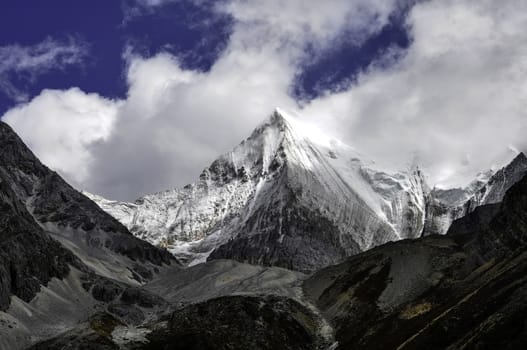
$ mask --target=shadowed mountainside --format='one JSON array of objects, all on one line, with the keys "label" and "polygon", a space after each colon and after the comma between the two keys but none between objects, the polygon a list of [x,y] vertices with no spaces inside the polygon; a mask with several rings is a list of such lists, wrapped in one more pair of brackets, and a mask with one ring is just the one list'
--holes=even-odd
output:
[{"label": "shadowed mountainside", "polygon": [[[136,288],[150,280],[162,269],[172,264],[176,269],[178,264],[171,254],[133,236],[125,227],[90,200],[75,190],[56,174],[43,165],[24,144],[9,126],[0,121],[0,349],[21,349],[38,340],[56,334],[101,310],[117,315],[122,320],[132,323],[147,319],[147,313],[155,313],[167,305],[162,299],[146,291],[135,292]],[[146,301],[151,300],[145,312],[136,306]]]},{"label": "shadowed mountainside", "polygon": [[339,349],[436,349],[489,348],[512,349],[524,348],[527,343],[527,324],[524,316],[527,309],[527,252],[525,248],[527,240],[527,176],[510,188],[501,204],[484,207],[455,222],[447,236],[433,236],[413,241],[403,241],[387,244],[351,258],[342,264],[319,271],[306,281],[304,287],[305,291],[335,328]]}]

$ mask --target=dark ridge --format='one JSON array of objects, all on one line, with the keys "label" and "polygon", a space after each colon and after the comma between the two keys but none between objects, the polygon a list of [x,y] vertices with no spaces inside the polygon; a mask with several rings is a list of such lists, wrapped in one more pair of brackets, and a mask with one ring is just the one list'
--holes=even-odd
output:
[{"label": "dark ridge", "polygon": [[98,207],[95,203],[66,183],[60,176],[43,165],[16,134],[7,124],[0,122],[0,170],[5,178],[9,178],[11,184],[15,190],[16,194],[27,207],[31,198],[34,217],[41,223],[53,223],[62,228],[68,227],[85,230],[88,237],[97,229],[108,233],[109,240],[101,243],[106,247],[129,258],[143,262],[148,261],[156,265],[169,264],[176,260],[168,251],[154,246],[133,236],[121,223]]},{"label": "dark ridge", "polygon": [[327,348],[328,344],[319,338],[317,332],[317,317],[309,309],[297,302],[287,298],[272,296],[253,297],[243,296],[230,296],[213,299],[199,304],[191,305],[173,313],[170,318],[166,329],[156,331],[146,336],[151,342],[138,348],[145,350],[149,349],[200,350],[210,349],[221,350],[236,350],[249,349],[272,350],[276,349],[291,350],[295,349],[303,350]]},{"label": "dark ridge", "polygon": [[15,295],[24,301],[29,302],[40,291],[41,285],[46,285],[53,277],[64,278],[70,271],[70,265],[82,270],[85,269],[84,265],[69,251],[60,244],[48,236],[33,219],[23,204],[16,197],[0,171],[0,311],[4,311],[9,307],[11,295]]},{"label": "dark ridge", "polygon": [[490,349],[518,349],[527,347],[527,323],[524,314],[527,310],[527,175],[508,190],[502,203],[482,207],[455,222],[447,236],[430,236],[412,241],[408,240],[386,244],[350,258],[342,264],[320,270],[304,282],[304,292],[317,306],[334,327],[339,349],[463,349],[467,348]]}]

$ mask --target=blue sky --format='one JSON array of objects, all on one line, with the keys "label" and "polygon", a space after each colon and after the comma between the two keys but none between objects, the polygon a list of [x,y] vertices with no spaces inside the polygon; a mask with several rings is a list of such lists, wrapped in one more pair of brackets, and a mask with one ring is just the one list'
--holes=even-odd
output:
[{"label": "blue sky", "polygon": [[[54,66],[57,62],[30,72],[12,69],[2,73],[1,78],[9,81],[18,92],[18,96],[0,88],[0,115],[19,102],[26,102],[40,93],[42,89],[63,89],[78,87],[86,92],[95,92],[110,98],[125,98],[127,91],[125,77],[126,63],[123,58],[124,52],[131,51],[145,57],[151,57],[161,52],[167,52],[177,57],[184,68],[208,71],[226,46],[232,31],[233,19],[227,14],[218,14],[213,8],[214,1],[202,1],[197,3],[189,0],[170,1],[158,6],[148,6],[135,0],[117,1],[98,0],[86,1],[53,0],[46,2],[31,0],[4,0],[0,13],[0,48],[15,45],[30,47],[49,39],[59,45],[71,43],[81,46],[84,51],[81,57],[73,63]],[[300,100],[313,99],[323,91],[342,89],[373,61],[389,48],[394,46],[404,48],[408,46],[409,40],[405,26],[405,10],[393,14],[380,31],[364,38],[364,42],[360,44],[346,39],[344,35],[329,48],[322,51],[310,53],[309,44],[305,46],[306,56],[298,66],[298,78],[291,82],[291,94]]]},{"label": "blue sky", "polygon": [[527,2],[520,0],[497,2],[493,0],[215,0],[115,0],[69,1],[3,0],[0,6],[0,114],[46,164],[60,173],[75,187],[112,198],[131,200],[143,194],[180,186],[193,182],[205,166],[241,141],[278,106],[321,128],[323,132],[356,148],[386,170],[402,169],[416,161],[426,173],[432,186],[449,187],[466,185],[480,171],[498,167],[526,147],[527,121]]},{"label": "blue sky", "polygon": [[[145,56],[152,56],[161,51],[166,51],[181,57],[187,67],[208,70],[216,57],[212,52],[221,50],[228,38],[230,22],[228,17],[218,18],[207,11],[205,6],[195,6],[190,2],[175,2],[135,15],[127,13],[133,11],[133,7],[139,6],[130,1],[116,1],[98,0],[84,1],[54,0],[46,2],[31,0],[4,0],[0,13],[0,46],[18,45],[27,47],[37,45],[47,39],[63,44],[73,41],[87,50],[81,60],[63,67],[50,67],[30,79],[15,71],[8,72],[1,78],[9,79],[17,89],[28,94],[29,98],[38,95],[42,89],[64,89],[76,86],[87,92],[96,92],[108,97],[125,97],[127,89],[124,77],[125,65],[122,54],[129,48]],[[13,97],[0,90],[0,114],[17,102]],[[206,20],[213,20],[209,25],[196,25],[195,23]],[[207,43],[202,42],[202,38],[207,38]]]}]

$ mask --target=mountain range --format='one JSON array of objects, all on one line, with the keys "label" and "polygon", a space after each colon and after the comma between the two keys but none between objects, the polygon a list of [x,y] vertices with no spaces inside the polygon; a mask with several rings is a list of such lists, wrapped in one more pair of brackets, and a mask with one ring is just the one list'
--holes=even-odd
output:
[{"label": "mountain range", "polygon": [[524,348],[527,344],[527,326],[524,315],[527,310],[527,158],[521,153],[500,171],[481,174],[466,189],[431,189],[417,164],[402,171],[389,172],[349,146],[324,135],[278,109],[243,142],[208,166],[194,184],[141,198],[133,203],[117,202],[77,191],[35,157],[10,127],[0,121],[0,349],[404,349]]},{"label": "mountain range", "polygon": [[126,226],[134,235],[155,245],[165,247],[184,264],[192,265],[208,260],[225,258],[256,264],[281,267],[306,272],[343,261],[347,257],[391,241],[435,234],[445,234],[453,221],[471,212],[478,206],[500,202],[507,190],[527,173],[527,157],[521,152],[504,168],[494,173],[490,171],[481,174],[465,188],[444,189],[430,188],[422,171],[415,163],[402,171],[388,172],[364,155],[344,143],[326,136],[314,127],[277,108],[268,119],[253,131],[251,135],[231,151],[221,156],[204,169],[197,181],[184,187],[142,197],[132,203],[114,201],[84,192],[99,206]]}]

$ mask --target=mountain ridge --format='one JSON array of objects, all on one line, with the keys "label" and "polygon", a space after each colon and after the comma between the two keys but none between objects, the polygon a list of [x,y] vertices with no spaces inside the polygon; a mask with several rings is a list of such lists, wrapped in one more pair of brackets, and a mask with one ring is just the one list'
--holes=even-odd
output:
[{"label": "mountain ridge", "polygon": [[[349,207],[323,205],[335,198],[353,198],[369,190],[382,204],[391,203],[395,213],[403,213],[398,206],[415,193],[409,190],[423,177],[414,168],[413,177],[376,171],[362,164],[340,178],[319,175],[337,170],[347,153],[336,147],[328,149],[297,137],[285,143],[277,142],[264,169],[262,156],[242,164],[227,157],[209,168],[201,182],[186,189],[202,190],[207,201],[212,193],[235,193],[243,186],[261,183],[258,193],[248,195],[250,205],[240,210],[251,215],[229,217],[240,231],[225,244],[215,248],[211,254],[222,253],[200,265],[183,268],[166,252],[132,236],[126,228],[40,163],[10,128],[0,128],[0,211],[0,349],[42,349],[70,348],[133,349],[172,348],[189,350],[206,348],[229,349],[262,348],[310,349],[389,348],[485,348],[496,344],[501,348],[523,348],[527,341],[525,330],[527,254],[527,175],[510,187],[500,203],[485,204],[453,222],[447,234],[388,242],[349,257],[337,250],[353,232],[341,232],[332,221],[335,208],[348,212]],[[499,194],[523,172],[523,158],[496,175],[483,192]],[[376,211],[361,206],[373,198],[367,198],[354,208],[355,217],[336,216],[346,226],[355,224],[361,230],[373,226],[361,226],[361,213],[381,228],[393,228],[397,222],[367,216]],[[374,187],[335,197],[335,188],[342,192],[355,174]],[[247,264],[218,258],[223,254],[258,265],[282,265],[296,270]],[[338,260],[340,264],[324,267],[309,275],[298,271],[304,268],[315,268]],[[248,141],[261,146],[268,145],[258,136]],[[248,150],[263,155],[264,146]],[[422,226],[417,225],[411,232],[418,235]],[[323,162],[306,162],[317,159],[324,154]],[[262,134],[273,132],[263,127]]]},{"label": "mountain ridge", "polygon": [[[377,170],[374,163],[347,145],[323,135],[315,128],[277,109],[272,115],[252,132],[250,136],[231,151],[221,156],[202,172],[198,181],[182,188],[145,196],[132,203],[112,202],[87,194],[104,209],[113,214],[139,237],[170,248],[171,239],[176,241],[171,250],[176,256],[191,263],[198,263],[207,258],[229,258],[236,256],[238,260],[287,267],[295,265],[301,270],[312,270],[387,241],[419,236],[424,225],[423,176],[418,168],[393,174]],[[324,253],[308,252],[318,258],[332,256],[329,260],[313,263],[300,257],[300,262],[282,260],[287,255],[299,255],[286,246],[284,251],[276,242],[297,240],[286,244],[298,246],[303,242],[290,233],[280,233],[280,222],[271,220],[269,212],[266,218],[255,216],[255,208],[261,212],[285,207],[288,201],[298,209],[296,217],[291,218],[291,212],[274,213],[282,218],[285,214],[304,228],[325,221],[326,234],[318,235],[314,232],[305,238],[319,242]],[[244,246],[227,248],[238,239],[245,241]],[[315,244],[307,244],[303,249],[310,250]],[[184,212],[194,212],[194,216],[183,216]],[[274,253],[262,252],[267,248],[274,249]],[[262,233],[273,232],[272,238]],[[328,237],[326,241],[320,241],[320,236]],[[255,242],[264,239],[264,244]],[[312,224],[307,223],[313,217]]]},{"label": "mountain ridge", "polygon": [[[250,136],[229,152],[219,157],[201,173],[198,181],[181,188],[144,196],[133,203],[110,201],[98,196],[86,193],[93,200],[128,227],[138,237],[168,248],[179,259],[191,265],[210,259],[232,258],[244,262],[279,266],[307,271],[335,263],[344,258],[389,241],[435,234],[445,234],[454,220],[471,212],[481,205],[500,201],[508,188],[527,172],[527,157],[521,153],[509,164],[497,172],[481,174],[465,188],[442,190],[429,187],[421,170],[416,164],[404,171],[389,173],[379,169],[375,163],[351,147],[325,135],[313,126],[289,115],[284,110],[276,109],[269,118],[256,127]],[[297,224],[303,228],[294,233],[290,229]],[[288,227],[288,232],[282,232],[282,227]]]},{"label": "mountain ridge", "polygon": [[[170,253],[133,236],[127,228],[69,185],[57,174],[42,164],[9,126],[0,121],[0,349],[18,349],[28,346],[37,340],[48,337],[85,319],[100,311],[107,311],[129,322],[147,319],[149,314],[159,313],[164,301],[147,292],[136,293],[135,289],[150,280],[163,269],[178,268],[178,262]],[[137,303],[148,306],[146,312],[137,308]],[[119,299],[124,297],[127,303],[119,304]]]}]

